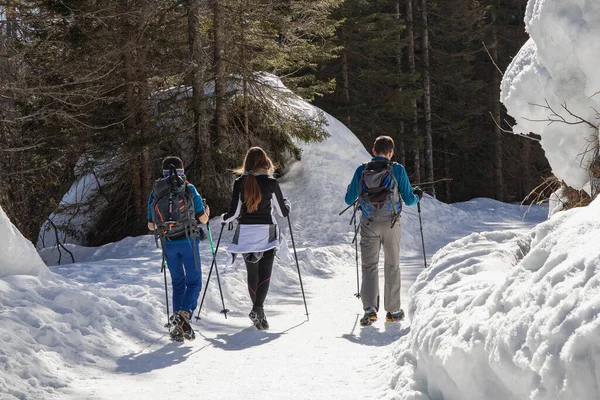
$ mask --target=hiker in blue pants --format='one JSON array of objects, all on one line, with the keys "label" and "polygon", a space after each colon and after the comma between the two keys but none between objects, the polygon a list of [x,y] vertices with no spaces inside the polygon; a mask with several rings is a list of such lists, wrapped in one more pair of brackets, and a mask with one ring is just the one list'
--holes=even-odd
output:
[{"label": "hiker in blue pants", "polygon": [[[199,295],[201,288],[201,269],[199,247],[199,231],[196,227],[197,222],[204,224],[209,220],[209,208],[204,206],[202,199],[196,188],[185,180],[183,161],[179,157],[170,156],[163,159],[163,178],[156,181],[148,201],[148,228],[160,234],[164,254],[171,277],[172,283],[172,301],[174,314],[170,316],[170,322],[175,326],[170,335],[175,339],[180,339],[184,338],[192,340],[195,336],[189,321],[197,305]],[[169,202],[176,203],[174,207]]]}]

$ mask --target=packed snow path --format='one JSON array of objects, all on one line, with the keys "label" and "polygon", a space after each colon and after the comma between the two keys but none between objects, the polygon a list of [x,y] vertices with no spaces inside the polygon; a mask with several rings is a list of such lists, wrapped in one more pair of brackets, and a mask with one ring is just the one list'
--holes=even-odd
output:
[{"label": "packed snow path", "polygon": [[[360,301],[354,297],[356,277],[352,262],[338,272],[330,278],[308,278],[303,279],[309,304],[310,322],[305,318],[301,292],[292,287],[293,296],[271,293],[267,300],[266,310],[272,328],[267,331],[257,331],[251,324],[247,316],[247,310],[238,304],[225,304],[231,311],[227,320],[215,312],[203,313],[203,318],[194,325],[198,337],[192,342],[174,343],[157,328],[157,337],[155,342],[128,343],[124,348],[136,348],[109,362],[104,372],[89,367],[70,386],[71,398],[110,399],[120,397],[125,389],[128,399],[146,399],[155,394],[167,399],[175,399],[195,393],[207,399],[254,399],[375,398],[389,386],[388,361],[384,355],[389,352],[389,346],[407,331],[409,323],[386,323],[381,318],[373,327],[361,328],[357,319],[362,315]],[[404,267],[405,275],[412,278],[422,266]]]},{"label": "packed snow path", "polygon": [[[119,288],[123,294],[116,300],[127,305],[129,297],[152,298],[154,323],[143,321],[152,330],[142,335],[137,330],[131,334],[120,332],[112,340],[112,356],[84,366],[78,365],[70,372],[73,379],[62,391],[61,398],[113,399],[126,392],[129,399],[145,399],[154,395],[175,399],[194,393],[209,399],[249,399],[280,398],[293,399],[334,398],[357,399],[386,397],[393,382],[393,343],[411,330],[409,322],[385,323],[383,309],[379,314],[380,319],[371,327],[360,327],[358,320],[362,314],[361,302],[356,297],[356,266],[353,246],[347,244],[298,249],[310,317],[307,321],[295,267],[279,261],[274,272],[272,287],[265,308],[271,327],[268,331],[257,331],[251,324],[247,316],[250,306],[245,286],[245,273],[240,261],[233,267],[220,267],[227,309],[231,310],[226,321],[220,312],[221,306],[214,273],[211,280],[202,319],[193,325],[198,337],[193,342],[173,343],[161,325],[165,320],[163,278],[158,271],[160,252],[152,247],[152,239],[147,238],[132,238],[96,254],[97,262],[53,267],[54,271],[70,279],[96,287],[99,293]],[[454,229],[446,231],[445,240],[449,242],[462,235],[464,231],[497,229],[505,223],[507,229],[531,226],[531,222],[520,222],[517,215],[524,211],[516,206],[503,205],[488,212],[487,218],[476,218],[453,225]],[[408,304],[408,290],[423,267],[423,256],[417,252],[405,251],[401,258],[403,308]],[[465,204],[472,217],[479,211],[501,203],[482,200]],[[122,253],[140,252],[140,256],[124,259],[110,259]],[[150,257],[143,257],[138,246],[151,253]],[[513,220],[507,221],[507,210],[512,210]],[[445,243],[439,241],[430,247],[434,250]],[[205,264],[203,273],[205,281],[209,268]],[[139,281],[142,285],[137,294],[134,288]],[[380,264],[380,279],[383,284],[383,268]],[[143,319],[147,312],[136,317]],[[347,233],[350,242],[352,231]]]}]

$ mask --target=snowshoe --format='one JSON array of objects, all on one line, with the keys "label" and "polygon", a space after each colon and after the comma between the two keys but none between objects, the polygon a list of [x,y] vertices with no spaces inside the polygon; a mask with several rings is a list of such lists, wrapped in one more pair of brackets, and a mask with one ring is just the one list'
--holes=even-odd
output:
[{"label": "snowshoe", "polygon": [[178,342],[183,342],[184,340],[184,336],[182,331],[176,326],[171,330],[170,334],[171,340]]},{"label": "snowshoe", "polygon": [[264,330],[269,328],[269,325],[263,310],[262,308],[256,308],[258,309],[253,309],[249,314],[250,319],[258,330]]},{"label": "snowshoe", "polygon": [[257,313],[253,310],[249,313],[249,319],[253,322],[251,323],[256,324],[258,321],[258,317]]},{"label": "snowshoe", "polygon": [[261,319],[260,317],[260,329],[258,326],[257,329],[264,330],[269,329],[269,324],[265,316],[263,315]]},{"label": "snowshoe", "polygon": [[386,322],[398,322],[403,320],[405,316],[404,311],[401,309],[400,311],[392,313],[391,312],[387,312],[386,317]]},{"label": "snowshoe", "polygon": [[195,339],[195,333],[189,323],[190,314],[187,311],[181,310],[175,314],[171,318],[171,323],[174,325],[173,332],[177,332],[181,335],[182,339],[193,340]]},{"label": "snowshoe", "polygon": [[377,312],[371,307],[367,307],[365,310],[364,316],[360,319],[360,325],[363,326],[369,326],[373,324],[377,319]]}]

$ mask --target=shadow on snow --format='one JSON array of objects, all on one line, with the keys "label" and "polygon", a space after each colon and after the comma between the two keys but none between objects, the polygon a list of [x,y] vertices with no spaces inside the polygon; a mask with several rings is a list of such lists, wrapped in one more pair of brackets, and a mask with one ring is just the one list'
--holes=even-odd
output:
[{"label": "shadow on snow", "polygon": [[410,326],[402,327],[402,324],[396,322],[388,323],[384,322],[384,331],[379,330],[376,325],[361,327],[358,336],[355,334],[360,316],[361,315],[357,314],[352,331],[348,334],[343,335],[340,337],[353,343],[370,346],[375,346],[379,347],[386,346],[396,341],[410,332]]},{"label": "shadow on snow", "polygon": [[163,346],[149,353],[138,352],[121,357],[117,362],[117,366],[115,372],[120,373],[129,373],[133,375],[147,373],[152,371],[169,367],[186,361],[192,355],[211,345],[209,343],[195,351],[193,347],[186,346],[176,342],[170,342]]},{"label": "shadow on snow", "polygon": [[210,338],[203,335],[202,336],[215,347],[228,351],[236,351],[266,344],[280,337],[290,331],[306,323],[308,321],[304,321],[281,332],[274,332],[267,330],[258,330],[253,326],[247,328],[232,334],[217,334],[215,338]]}]

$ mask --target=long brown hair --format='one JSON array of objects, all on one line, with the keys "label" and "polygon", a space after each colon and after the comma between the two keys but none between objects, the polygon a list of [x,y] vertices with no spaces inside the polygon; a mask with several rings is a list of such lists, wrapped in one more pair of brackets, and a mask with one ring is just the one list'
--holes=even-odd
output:
[{"label": "long brown hair", "polygon": [[247,152],[244,161],[243,166],[233,171],[239,175],[243,174],[246,175],[243,191],[245,204],[249,213],[252,213],[258,210],[258,206],[262,199],[260,188],[255,174],[265,173],[271,175],[274,171],[274,166],[271,160],[263,149],[259,147],[252,147]]}]

